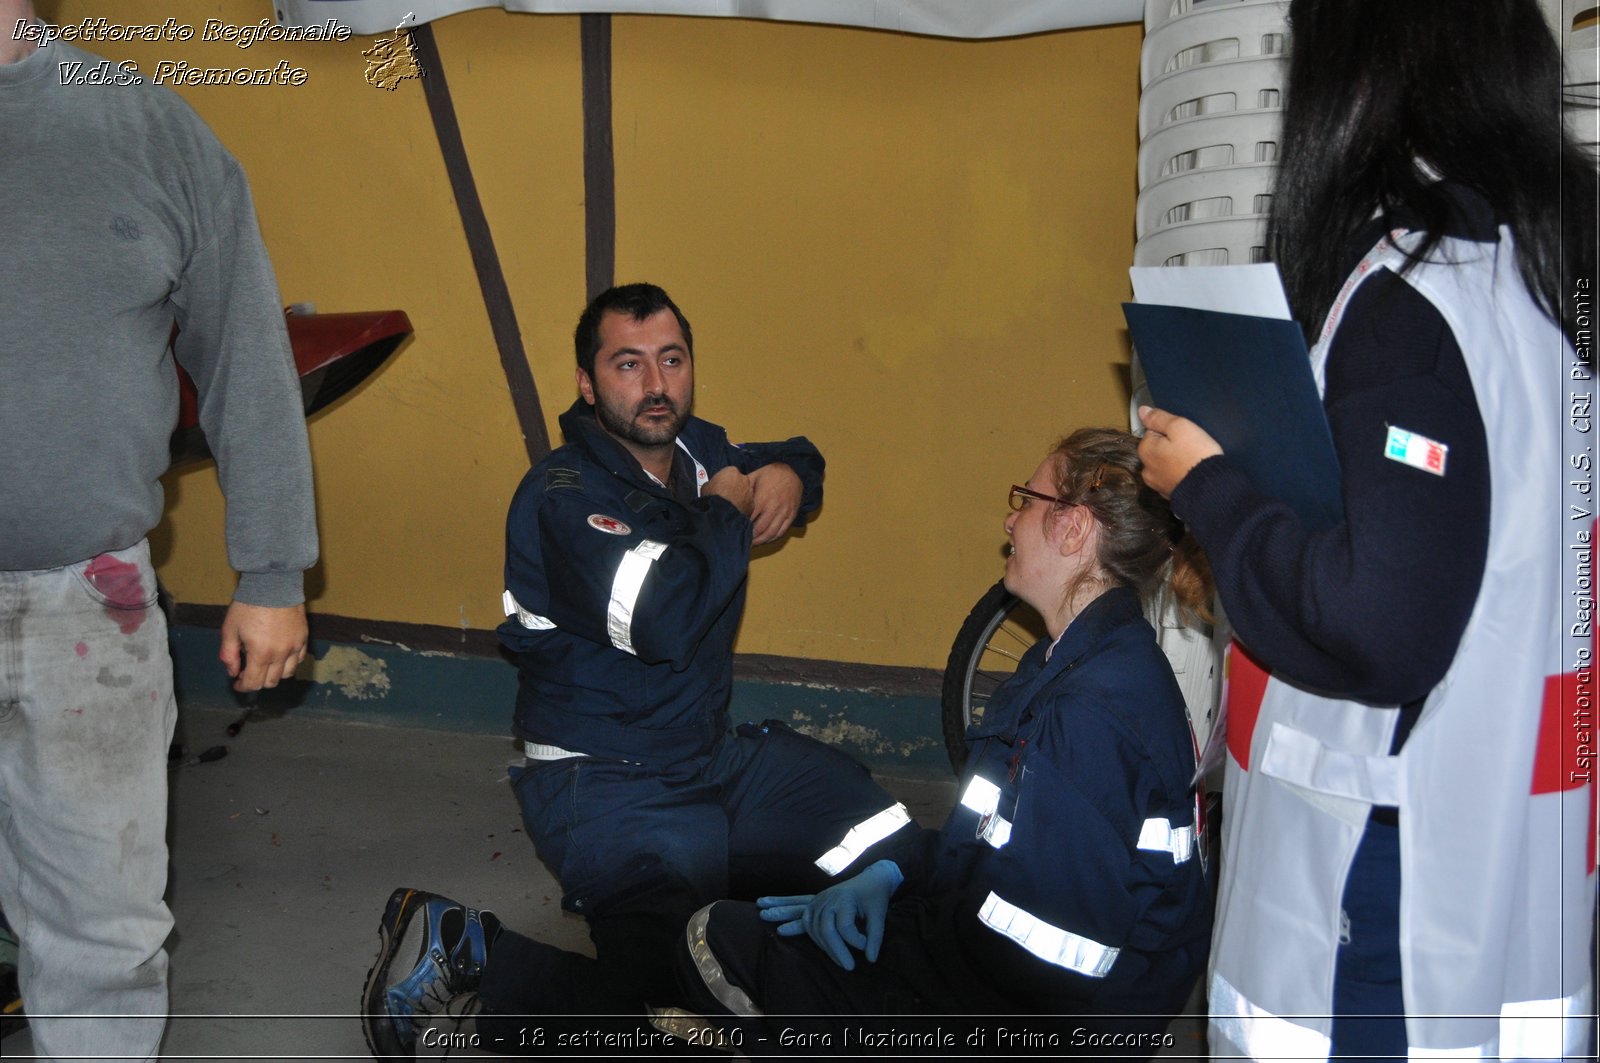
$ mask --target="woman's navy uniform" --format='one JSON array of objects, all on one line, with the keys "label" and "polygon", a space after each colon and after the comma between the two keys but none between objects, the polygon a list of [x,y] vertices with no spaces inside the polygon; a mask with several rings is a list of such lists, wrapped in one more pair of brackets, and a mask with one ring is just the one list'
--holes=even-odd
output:
[{"label": "woman's navy uniform", "polygon": [[[941,831],[924,830],[918,854],[895,857],[905,876],[890,909],[879,959],[844,971],[806,937],[778,937],[750,905],[718,904],[695,916],[689,948],[680,951],[680,975],[707,1014],[745,1014],[750,1037],[773,1035],[759,1014],[829,1014],[804,1026],[832,1040],[808,1045],[841,1052],[872,1043],[848,1042],[851,1030],[914,1031],[906,1016],[941,1016],[922,1023],[955,1030],[957,1021],[989,1027],[989,1048],[999,1028],[1042,1034],[1062,1053],[1150,1055],[1160,1046],[1169,1017],[1181,1009],[1206,962],[1211,904],[1194,788],[1195,752],[1181,693],[1131,590],[1116,587],[1095,600],[1074,620],[1054,647],[1043,641],[1031,648],[967,737],[972,751],[958,804]],[[727,987],[747,989],[743,1001]]]}]

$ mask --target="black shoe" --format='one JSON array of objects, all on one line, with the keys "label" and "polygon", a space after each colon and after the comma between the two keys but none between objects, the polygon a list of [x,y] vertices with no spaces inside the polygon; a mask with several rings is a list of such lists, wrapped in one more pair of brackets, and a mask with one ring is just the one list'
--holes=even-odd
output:
[{"label": "black shoe", "polygon": [[414,1059],[418,1034],[432,1015],[442,1011],[458,995],[476,991],[490,947],[500,930],[499,920],[491,913],[465,907],[450,899],[403,887],[391,894],[379,927],[381,946],[377,959],[369,971],[362,999],[362,1024],[368,1046],[379,1060]]}]

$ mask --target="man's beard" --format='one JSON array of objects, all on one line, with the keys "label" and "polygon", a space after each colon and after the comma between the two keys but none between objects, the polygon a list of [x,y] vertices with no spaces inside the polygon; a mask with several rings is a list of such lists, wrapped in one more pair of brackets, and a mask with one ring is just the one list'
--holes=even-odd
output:
[{"label": "man's beard", "polygon": [[[650,447],[673,444],[689,414],[688,409],[681,409],[666,395],[648,397],[630,409],[614,403],[606,396],[597,392],[595,406],[599,422],[609,435],[619,439]],[[669,411],[667,417],[644,419],[640,417],[642,411],[657,406],[663,406]]]}]

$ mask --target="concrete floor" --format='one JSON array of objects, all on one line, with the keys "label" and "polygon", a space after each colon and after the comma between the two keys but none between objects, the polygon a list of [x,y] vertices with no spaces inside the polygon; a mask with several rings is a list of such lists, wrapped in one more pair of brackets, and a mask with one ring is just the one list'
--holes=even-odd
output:
[{"label": "concrete floor", "polygon": [[[236,738],[223,733],[237,714],[213,709],[185,709],[178,735],[193,753],[225,742],[231,751],[218,761],[181,767],[172,772],[172,873],[169,898],[178,926],[170,942],[172,1017],[162,1050],[165,1059],[370,1059],[357,1018],[363,980],[377,949],[377,925],[388,894],[397,885],[419,887],[496,911],[511,927],[564,947],[590,952],[585,924],[559,908],[560,891],[523,832],[504,769],[521,758],[511,739],[339,722],[291,715],[249,723]],[[922,823],[939,824],[955,798],[954,781],[883,779]],[[32,1042],[25,1030],[6,1038],[0,1051],[8,1059],[33,1058]],[[1180,1019],[1176,1056],[1197,1055],[1198,1023]]]}]

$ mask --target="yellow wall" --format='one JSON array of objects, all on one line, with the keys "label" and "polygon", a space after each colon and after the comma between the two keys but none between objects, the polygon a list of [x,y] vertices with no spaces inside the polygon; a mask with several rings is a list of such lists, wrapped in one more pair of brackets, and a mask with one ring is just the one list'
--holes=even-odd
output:
[{"label": "yellow wall", "polygon": [[[830,459],[826,505],[812,529],[757,561],[739,650],[855,662],[939,667],[964,612],[999,572],[1005,487],[1026,477],[1055,435],[1078,424],[1123,422],[1126,351],[1119,309],[1132,250],[1139,26],[1129,25],[978,43],[759,21],[632,16],[613,19],[618,280],[653,279],[670,290],[696,325],[699,412],[745,439],[808,434]],[[403,307],[418,334],[373,382],[312,426],[324,560],[309,582],[314,611],[416,623],[491,628],[499,619],[502,514],[526,458],[419,83],[382,92],[362,80],[364,37],[342,43],[97,45],[95,51],[151,69],[163,57],[210,65],[270,65],[282,57],[310,72],[302,87],[212,87],[181,90],[247,167],[285,301],[314,301],[324,311]],[[572,399],[570,329],[584,298],[583,199],[578,18],[488,11],[451,17],[434,26],[470,155],[550,425]],[[156,544],[163,577],[181,601],[225,602],[233,586],[220,545],[221,502],[210,467],[168,478],[172,508]],[[184,4],[182,19],[255,23],[269,6],[254,0]],[[61,2],[52,16],[67,23],[108,6]]]}]

